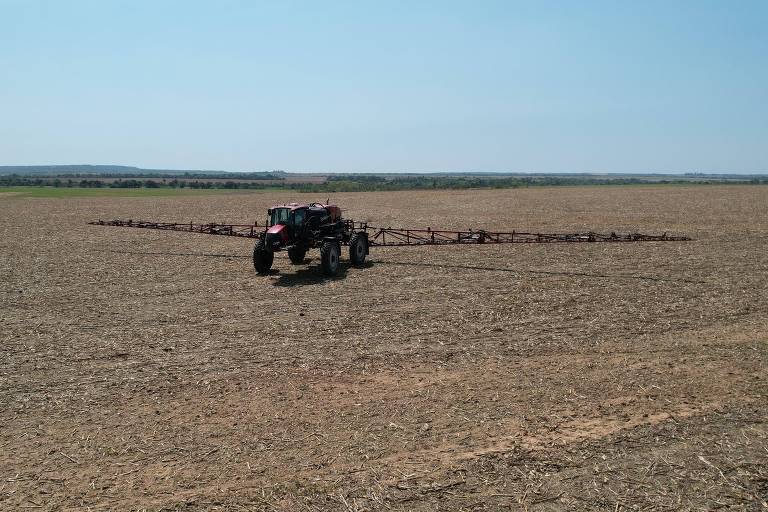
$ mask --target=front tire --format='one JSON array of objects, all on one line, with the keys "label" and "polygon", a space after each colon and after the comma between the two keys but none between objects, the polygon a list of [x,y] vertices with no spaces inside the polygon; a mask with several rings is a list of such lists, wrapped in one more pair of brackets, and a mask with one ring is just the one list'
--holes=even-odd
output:
[{"label": "front tire", "polygon": [[368,251],[368,243],[367,236],[362,233],[354,233],[350,239],[349,244],[350,259],[353,265],[359,267],[363,265]]},{"label": "front tire", "polygon": [[266,249],[264,240],[259,240],[254,247],[253,258],[254,268],[258,274],[267,274],[270,270],[272,266],[274,258],[274,253]]},{"label": "front tire", "polygon": [[323,273],[328,276],[333,277],[338,273],[339,265],[340,249],[339,244],[335,241],[325,241],[322,246],[320,251],[321,259],[321,265]]},{"label": "front tire", "polygon": [[287,251],[290,260],[292,264],[297,265],[301,264],[304,262],[307,250],[303,249],[297,248],[292,248]]}]

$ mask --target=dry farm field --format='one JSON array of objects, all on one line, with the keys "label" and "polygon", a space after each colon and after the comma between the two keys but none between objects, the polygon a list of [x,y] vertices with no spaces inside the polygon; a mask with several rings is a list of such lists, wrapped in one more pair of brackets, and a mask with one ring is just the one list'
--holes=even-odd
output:
[{"label": "dry farm field", "polygon": [[0,510],[420,510],[768,510],[768,186],[641,186],[338,194],[331,197],[352,218],[394,227],[477,228],[564,232],[589,230],[687,234],[696,240],[683,243],[500,245],[372,249],[367,268],[344,268],[338,279],[322,279],[316,252],[306,266],[292,266],[282,252],[275,260],[276,274],[257,277],[250,262],[252,240],[88,225],[87,220],[123,218],[155,220],[261,222],[273,202],[327,199],[281,193],[133,198],[20,198],[4,193],[0,203]]}]

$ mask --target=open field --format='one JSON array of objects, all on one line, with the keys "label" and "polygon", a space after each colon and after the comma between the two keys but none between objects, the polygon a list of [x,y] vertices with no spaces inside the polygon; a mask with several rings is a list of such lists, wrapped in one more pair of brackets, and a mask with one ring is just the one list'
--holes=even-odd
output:
[{"label": "open field", "polygon": [[259,222],[274,201],[326,199],[280,193],[119,198],[104,197],[0,199],[0,509],[67,510],[637,510],[768,509],[768,186],[557,188],[341,194],[331,196],[348,217],[393,227],[478,228],[540,231],[630,231],[683,233],[697,240],[684,243],[465,246],[373,249],[367,269],[346,268],[336,280],[322,279],[316,253],[307,266],[294,267],[280,254],[274,275],[259,277],[252,271],[251,240],[85,225],[94,218]]}]

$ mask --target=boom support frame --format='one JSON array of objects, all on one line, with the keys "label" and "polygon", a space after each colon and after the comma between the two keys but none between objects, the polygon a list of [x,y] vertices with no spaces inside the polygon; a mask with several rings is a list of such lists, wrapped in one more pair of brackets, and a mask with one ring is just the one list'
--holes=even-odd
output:
[{"label": "boom support frame", "polygon": [[[367,235],[369,247],[393,247],[433,245],[530,243],[594,243],[691,241],[690,237],[669,235],[665,233],[658,235],[635,233],[618,234],[614,232],[604,234],[592,232],[574,233],[540,233],[512,231],[508,232],[501,232],[482,230],[449,230],[386,228],[370,226],[365,222],[344,220],[345,230],[348,234],[363,232]],[[173,223],[146,221],[122,220],[98,221],[88,223],[94,225],[126,227],[229,236],[257,239],[262,238],[268,226],[260,226],[256,223],[252,224],[208,223]],[[342,243],[346,245],[350,239],[346,236]]]}]

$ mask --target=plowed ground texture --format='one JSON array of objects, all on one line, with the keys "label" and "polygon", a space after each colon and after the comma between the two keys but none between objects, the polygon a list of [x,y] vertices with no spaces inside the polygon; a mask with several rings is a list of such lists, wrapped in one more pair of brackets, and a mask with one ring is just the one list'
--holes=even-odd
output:
[{"label": "plowed ground texture", "polygon": [[695,187],[614,187],[339,194],[332,197],[347,217],[391,227],[474,228],[543,232],[598,231],[686,234],[696,240],[679,242],[373,248],[364,268],[349,267],[346,255],[338,278],[322,278],[317,250],[297,267],[279,252],[271,275],[254,274],[249,239],[87,225],[91,219],[264,222],[266,209],[276,202],[325,200],[312,196],[260,193],[219,196],[140,198],[0,199],[0,507],[4,510],[393,510],[765,510],[768,506],[768,349],[768,187]]}]

